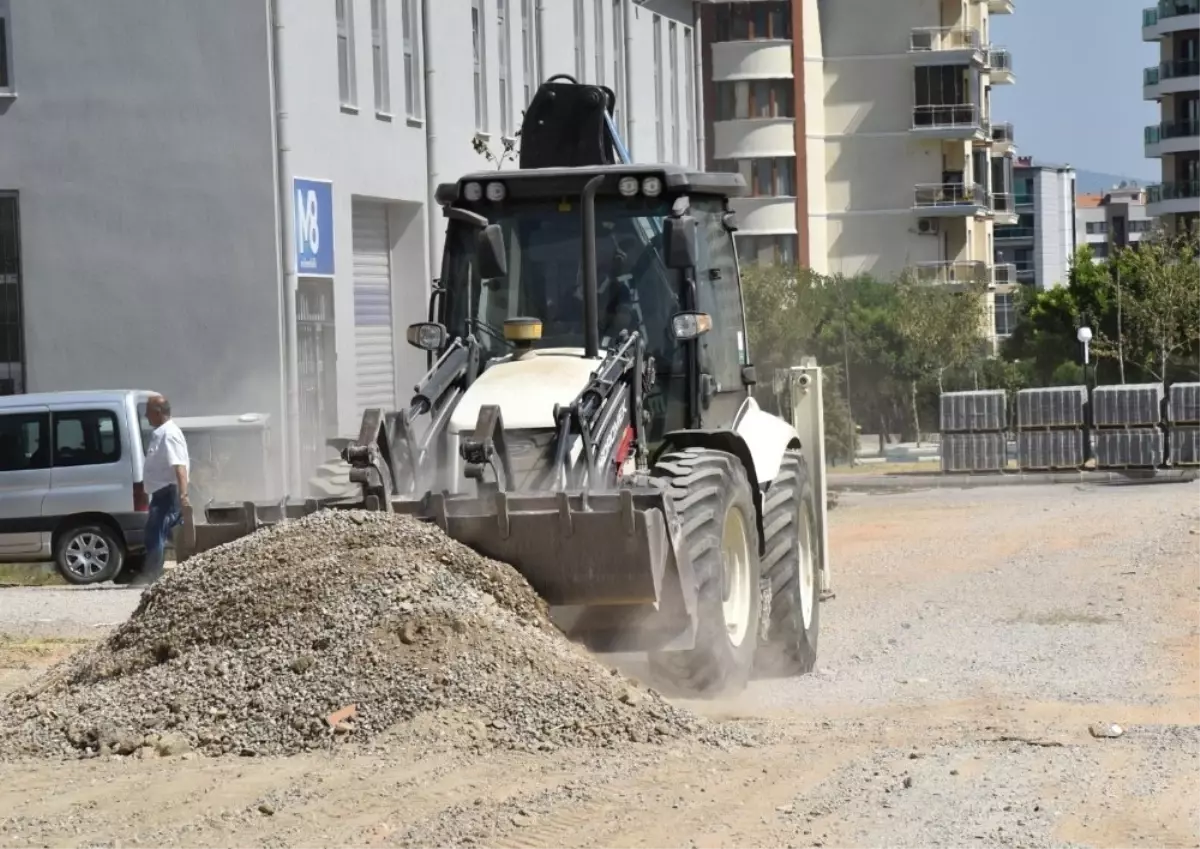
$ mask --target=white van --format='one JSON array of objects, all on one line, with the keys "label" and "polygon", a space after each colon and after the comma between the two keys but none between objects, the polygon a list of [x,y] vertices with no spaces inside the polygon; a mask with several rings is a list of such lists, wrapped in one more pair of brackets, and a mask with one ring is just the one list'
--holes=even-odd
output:
[{"label": "white van", "polygon": [[114,390],[29,394],[0,397],[0,562],[26,562],[53,559],[61,575],[72,584],[93,584],[115,578],[127,561],[144,554],[144,529],[150,500],[143,487],[143,462],[151,428],[145,412],[148,399],[156,393],[146,390]]}]

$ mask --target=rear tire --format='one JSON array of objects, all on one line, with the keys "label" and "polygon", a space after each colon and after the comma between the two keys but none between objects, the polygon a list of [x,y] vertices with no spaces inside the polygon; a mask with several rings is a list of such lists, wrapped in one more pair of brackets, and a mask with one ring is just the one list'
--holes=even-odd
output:
[{"label": "rear tire", "polygon": [[119,535],[106,525],[96,522],[86,522],[67,528],[58,534],[54,546],[54,560],[59,573],[69,583],[75,585],[91,585],[110,580],[121,570],[125,555],[125,546]]},{"label": "rear tire", "polygon": [[816,663],[819,629],[820,596],[819,555],[820,537],[817,531],[817,515],[806,462],[799,450],[790,450],[785,453],[779,473],[764,495],[764,516],[765,552],[762,568],[770,593],[770,621],[767,646],[760,646],[758,672],[769,677],[785,677],[810,673]]},{"label": "rear tire", "polygon": [[724,452],[705,449],[688,449],[664,454],[650,474],[666,490],[679,515],[681,530],[680,547],[689,553],[696,581],[698,616],[695,648],[686,651],[653,653],[648,657],[652,676],[664,689],[681,695],[709,697],[734,694],[744,688],[753,670],[761,610],[759,542],[753,493],[744,467],[736,457]]}]

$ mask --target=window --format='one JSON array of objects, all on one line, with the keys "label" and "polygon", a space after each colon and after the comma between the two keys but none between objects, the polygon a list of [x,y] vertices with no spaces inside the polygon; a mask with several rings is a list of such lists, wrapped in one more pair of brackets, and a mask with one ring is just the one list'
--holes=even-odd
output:
[{"label": "window", "polygon": [[794,118],[794,83],[790,80],[758,80],[754,81],[722,82],[716,84],[716,121],[781,118]]},{"label": "window", "polygon": [[405,89],[405,103],[406,115],[410,118],[419,120],[423,117],[422,102],[422,81],[420,77],[420,68],[418,50],[421,42],[418,32],[419,23],[418,14],[418,0],[402,0],[402,25]]},{"label": "window", "polygon": [[335,0],[337,39],[338,73],[340,103],[344,106],[355,107],[357,102],[357,89],[354,57],[355,57],[353,25],[353,0]]},{"label": "window", "polygon": [[377,113],[390,114],[391,110],[386,9],[386,0],[371,0],[372,53],[373,77],[375,96],[375,108]]},{"label": "window", "polygon": [[604,10],[602,0],[594,0],[594,19],[596,52],[595,57],[595,85],[605,85],[605,66],[606,62],[604,44]]},{"label": "window", "polygon": [[0,0],[0,93],[12,92],[12,79],[10,39],[11,35],[9,5],[7,0]]},{"label": "window", "polygon": [[687,145],[685,164],[692,165],[697,163],[698,154],[696,143],[696,106],[695,67],[696,57],[692,28],[684,28],[685,52],[684,50],[685,71],[686,147]]},{"label": "window", "polygon": [[670,68],[669,80],[670,90],[672,132],[672,162],[679,162],[681,158],[681,149],[679,87],[680,80],[678,62],[678,50],[677,27],[676,22],[670,22],[668,29],[668,45]]},{"label": "window", "polygon": [[500,129],[502,137],[510,137],[512,129],[511,100],[511,63],[510,58],[511,32],[506,8],[507,0],[496,0],[498,12],[499,67],[500,111]]},{"label": "window", "polygon": [[54,467],[73,467],[113,463],[121,458],[121,450],[117,420],[112,412],[100,410],[85,410],[54,413]]},{"label": "window", "polygon": [[778,235],[737,235],[736,240],[739,258],[742,263],[749,264],[793,266],[796,262],[798,236],[787,234]]},{"label": "window", "polygon": [[538,82],[536,28],[534,17],[533,0],[521,0],[523,71],[524,97],[523,101],[526,106],[530,103]]},{"label": "window", "polygon": [[745,344],[745,325],[739,288],[733,236],[723,225],[724,203],[712,198],[693,198],[692,209],[700,227],[701,261],[697,276],[696,291],[699,310],[709,314],[713,320],[713,328],[703,339],[701,353],[703,369],[713,376],[722,392],[743,390],[741,367],[749,362]]},{"label": "window", "polygon": [[0,416],[0,472],[39,470],[48,468],[50,455],[48,443],[49,417],[47,413],[15,413]]},{"label": "window", "polygon": [[756,197],[793,197],[795,193],[795,157],[777,157],[736,160],[721,160],[716,163],[717,170],[741,174],[746,182],[749,196]]},{"label": "window", "polygon": [[1103,221],[1098,222],[1086,222],[1086,234],[1103,234],[1107,233],[1107,222]]},{"label": "window", "polygon": [[584,32],[584,7],[583,0],[575,0],[573,17],[575,44],[575,73],[576,79],[582,82],[584,78],[585,63],[584,52],[585,39]]},{"label": "window", "polygon": [[24,347],[18,199],[17,195],[0,192],[0,395],[24,393]]},{"label": "window", "polygon": [[1012,334],[1016,324],[1016,308],[1014,296],[1010,293],[999,293],[995,294],[994,308],[995,330],[997,336],[1006,337]]},{"label": "window", "polygon": [[484,20],[482,12],[482,0],[472,0],[471,15],[473,54],[473,76],[476,131],[482,133],[487,131],[486,51],[484,29]]},{"label": "window", "polygon": [[790,2],[770,2],[731,2],[717,6],[716,14],[715,41],[720,42],[747,40],[777,39],[788,40],[792,38]]},{"label": "window", "polygon": [[[616,102],[614,110],[614,122],[619,131],[624,133],[626,129],[622,122],[622,110],[621,106],[627,96],[624,69],[624,19],[623,12],[624,0],[613,0],[612,6],[613,18],[613,39],[614,73],[613,77],[616,96]],[[632,144],[632,139],[625,139],[627,146]]]},{"label": "window", "polygon": [[656,151],[658,162],[664,162],[666,158],[665,141],[663,90],[663,69],[661,17],[654,14],[652,27],[653,37],[654,87],[655,107]]}]

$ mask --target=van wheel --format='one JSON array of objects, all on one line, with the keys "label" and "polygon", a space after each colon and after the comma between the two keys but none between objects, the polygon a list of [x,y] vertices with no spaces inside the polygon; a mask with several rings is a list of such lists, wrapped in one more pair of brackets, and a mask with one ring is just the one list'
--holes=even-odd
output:
[{"label": "van wheel", "polygon": [[54,557],[57,569],[65,580],[74,585],[87,585],[100,583],[112,579],[121,569],[125,556],[124,545],[110,529],[100,523],[86,523],[69,528],[59,534],[55,544]]}]

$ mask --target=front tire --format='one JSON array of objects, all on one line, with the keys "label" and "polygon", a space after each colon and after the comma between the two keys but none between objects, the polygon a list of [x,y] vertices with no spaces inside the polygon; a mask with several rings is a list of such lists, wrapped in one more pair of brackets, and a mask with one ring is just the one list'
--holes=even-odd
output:
[{"label": "front tire", "polygon": [[736,457],[724,452],[705,449],[690,449],[664,454],[651,473],[673,501],[682,526],[680,545],[690,556],[697,587],[696,646],[688,651],[652,653],[648,659],[652,675],[665,689],[689,696],[714,697],[741,692],[753,671],[761,610],[759,542],[753,493],[744,467]]},{"label": "front tire", "polygon": [[770,620],[767,645],[760,647],[758,671],[768,677],[785,677],[810,673],[816,664],[820,616],[819,537],[817,530],[817,515],[806,461],[798,449],[785,452],[779,473],[764,495],[764,518],[765,552],[762,569],[770,590]]},{"label": "front tire", "polygon": [[124,543],[114,531],[105,525],[97,522],[88,522],[67,528],[59,534],[55,542],[54,553],[55,564],[60,574],[69,583],[75,585],[91,585],[110,580],[120,572],[125,556]]}]

